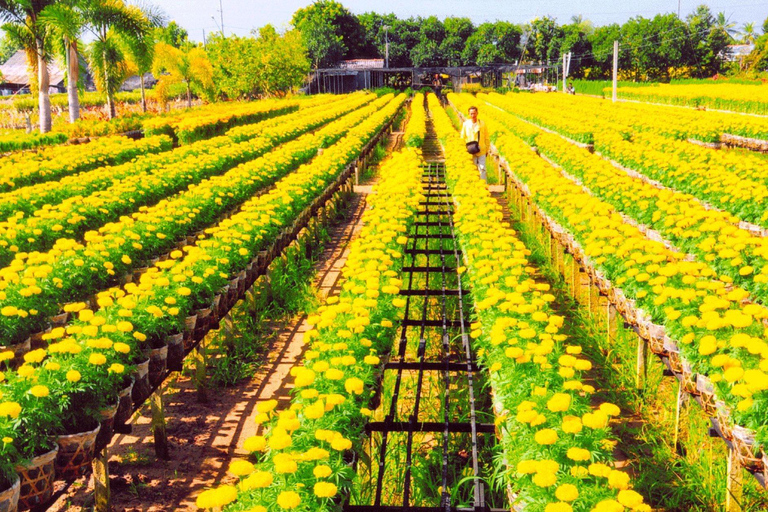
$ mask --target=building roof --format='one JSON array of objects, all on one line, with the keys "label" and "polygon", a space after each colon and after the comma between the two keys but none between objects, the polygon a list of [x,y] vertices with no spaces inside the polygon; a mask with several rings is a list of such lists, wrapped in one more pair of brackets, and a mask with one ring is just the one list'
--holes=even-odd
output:
[{"label": "building roof", "polygon": [[[26,54],[23,50],[19,50],[4,63],[0,67],[0,73],[2,73],[2,82],[17,85],[29,85],[28,70]],[[64,83],[65,71],[58,65],[56,61],[51,61],[47,66],[49,73],[51,86],[55,86]]]}]

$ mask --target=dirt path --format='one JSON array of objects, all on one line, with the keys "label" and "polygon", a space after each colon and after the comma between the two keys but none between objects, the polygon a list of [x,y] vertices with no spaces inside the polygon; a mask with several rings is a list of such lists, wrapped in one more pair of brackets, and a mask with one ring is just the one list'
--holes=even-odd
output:
[{"label": "dirt path", "polygon": [[[218,482],[235,480],[225,473],[232,458],[248,455],[241,448],[244,440],[257,432],[253,420],[257,402],[275,398],[284,406],[290,398],[289,370],[300,360],[303,353],[303,336],[307,329],[306,314],[293,319],[282,327],[265,360],[254,378],[234,388],[215,389],[211,394],[210,404],[198,404],[193,382],[189,378],[178,374],[168,385],[164,401],[171,460],[163,461],[155,459],[149,407],[145,406],[134,420],[132,434],[114,436],[110,451],[110,481],[114,511],[161,511],[196,510],[195,501],[197,493]],[[321,300],[336,292],[348,251],[349,243],[362,227],[361,220],[370,186],[365,186],[354,194],[346,220],[331,229],[331,239],[316,266],[315,287]],[[89,477],[80,479],[66,489],[60,489],[58,498],[48,510],[57,511],[89,510],[93,505],[93,481]]]}]

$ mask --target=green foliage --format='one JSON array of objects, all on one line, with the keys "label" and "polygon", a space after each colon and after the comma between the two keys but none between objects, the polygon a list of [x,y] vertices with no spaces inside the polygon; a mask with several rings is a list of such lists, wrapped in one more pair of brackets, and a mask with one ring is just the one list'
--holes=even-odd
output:
[{"label": "green foliage", "polygon": [[522,33],[519,27],[509,22],[498,21],[493,23],[482,23],[473,34],[467,38],[462,55],[462,61],[466,64],[475,63],[479,65],[510,62],[520,59],[521,53],[519,47]]},{"label": "green foliage", "polygon": [[295,89],[301,85],[310,68],[310,63],[300,35],[295,29],[280,35],[270,24],[259,30],[258,37],[215,36],[208,42],[207,51],[212,65],[213,77],[217,96],[231,98],[248,98],[267,95],[281,95]]},{"label": "green foliage", "polygon": [[174,21],[172,21],[165,26],[156,28],[154,36],[156,40],[177,48],[183,48],[188,46],[191,44],[188,39],[188,32]]},{"label": "green foliage", "polygon": [[291,23],[295,28],[299,30],[312,62],[317,67],[330,67],[340,60],[346,58],[354,58],[365,46],[365,30],[358,19],[339,3],[332,0],[319,0],[304,8],[298,10],[294,13]]}]

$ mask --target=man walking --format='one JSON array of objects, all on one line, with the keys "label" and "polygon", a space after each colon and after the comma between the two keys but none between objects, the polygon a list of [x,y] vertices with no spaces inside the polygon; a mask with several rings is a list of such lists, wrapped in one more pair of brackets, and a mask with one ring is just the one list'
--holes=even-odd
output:
[{"label": "man walking", "polygon": [[487,182],[486,161],[486,157],[490,144],[490,136],[487,128],[484,122],[478,119],[478,108],[475,106],[471,106],[468,111],[469,117],[462,126],[461,137],[467,145],[467,150],[473,157],[473,161],[479,171],[481,179]]}]

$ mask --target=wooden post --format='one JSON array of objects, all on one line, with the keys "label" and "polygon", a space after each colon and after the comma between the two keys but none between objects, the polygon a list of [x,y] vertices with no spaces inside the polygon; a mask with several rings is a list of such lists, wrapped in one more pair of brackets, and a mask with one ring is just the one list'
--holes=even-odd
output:
[{"label": "wooden post", "polygon": [[606,346],[610,348],[612,341],[616,339],[618,328],[618,321],[615,308],[611,302],[607,300],[606,305]]},{"label": "wooden post", "polygon": [[648,353],[646,340],[639,336],[637,336],[637,349],[636,372],[635,385],[636,389],[644,389],[647,377],[647,355]]},{"label": "wooden post", "polygon": [[617,99],[617,83],[618,61],[618,57],[619,45],[618,40],[614,41],[613,56],[613,62],[612,85],[612,102],[616,103]]},{"label": "wooden post", "polygon": [[740,464],[737,457],[736,451],[731,447],[728,451],[727,473],[726,494],[726,499],[725,508],[726,512],[742,512],[743,478],[743,469]]},{"label": "wooden post", "polygon": [[100,454],[97,454],[92,463],[94,483],[94,497],[95,503],[94,510],[97,512],[109,512],[112,510],[111,503],[111,498],[108,466],[109,454],[109,447],[105,447]]},{"label": "wooden post", "polygon": [[579,298],[579,274],[578,263],[575,257],[571,254],[571,293],[574,299],[578,302]]},{"label": "wooden post", "polygon": [[152,415],[152,420],[151,427],[153,432],[155,453],[158,458],[162,460],[169,460],[168,442],[166,428],[166,423],[164,415],[163,396],[164,387],[160,385],[150,398],[151,411]]},{"label": "wooden post", "polygon": [[682,418],[685,413],[684,408],[687,409],[687,393],[683,390],[682,381],[677,378],[677,394],[675,418],[675,424],[672,448],[677,452],[680,438],[680,427],[682,423]]},{"label": "wooden post", "polygon": [[197,391],[197,400],[201,403],[208,403],[207,382],[207,357],[205,343],[205,338],[199,344],[195,352],[194,358],[195,362],[195,383]]}]

